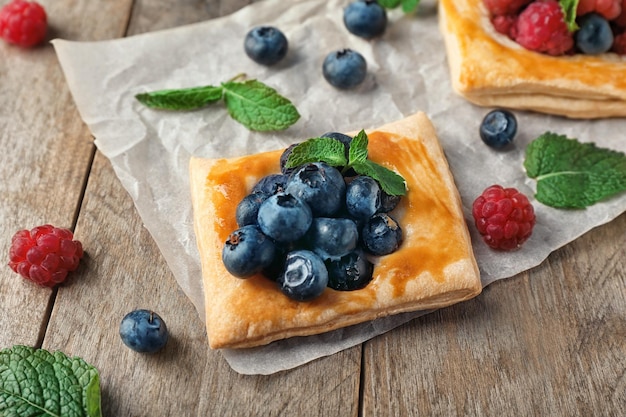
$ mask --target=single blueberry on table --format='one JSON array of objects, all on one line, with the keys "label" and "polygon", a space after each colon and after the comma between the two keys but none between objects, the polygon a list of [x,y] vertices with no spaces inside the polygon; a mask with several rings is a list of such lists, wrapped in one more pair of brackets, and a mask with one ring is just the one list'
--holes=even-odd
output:
[{"label": "single blueberry on table", "polygon": [[380,256],[392,253],[398,249],[403,240],[402,231],[398,223],[392,217],[385,213],[377,213],[367,220],[361,231],[362,242],[365,250],[374,255]]},{"label": "single blueberry on table", "polygon": [[306,241],[309,248],[324,260],[331,259],[338,259],[355,249],[358,243],[359,235],[356,223],[353,220],[345,218],[334,218],[318,217],[313,219],[311,226],[305,236]]},{"label": "single blueberry on table", "polygon": [[337,169],[322,162],[317,162],[306,164],[302,166],[292,174],[286,188],[286,192],[295,196],[303,200],[309,205],[314,216],[321,217],[330,217],[335,214],[342,208],[345,194],[346,187],[344,179],[341,173]]},{"label": "single blueberry on table", "polygon": [[360,220],[366,219],[378,212],[381,207],[381,190],[378,182],[369,176],[359,175],[352,180],[347,186],[346,191],[346,205],[348,213],[353,217]]},{"label": "single blueberry on table", "polygon": [[137,309],[125,315],[120,324],[119,331],[120,336],[124,344],[132,350],[143,353],[153,353],[158,351],[164,347],[167,341],[169,336],[166,324],[158,314],[152,311],[143,309]]},{"label": "single blueberry on table", "polygon": [[344,9],[343,20],[345,25],[349,32],[357,36],[367,39],[374,38],[380,36],[385,32],[387,24],[387,15],[385,9],[375,0],[358,0],[351,3]]},{"label": "single blueberry on table", "polygon": [[242,227],[247,225],[256,224],[257,222],[258,211],[262,202],[269,198],[270,194],[260,191],[249,194],[240,201],[236,208],[236,220],[239,227]]},{"label": "single blueberry on table", "polygon": [[329,278],[328,287],[341,291],[350,291],[360,289],[364,287],[371,281],[373,274],[373,265],[366,257],[362,251],[358,250],[349,253],[339,259],[326,262]]},{"label": "single blueberry on table", "polygon": [[282,60],[286,55],[288,50],[288,41],[284,34],[277,28],[270,26],[258,26],[249,31],[246,36],[244,42],[244,49],[246,54],[254,61],[260,64],[270,66],[275,64]]},{"label": "single blueberry on table", "polygon": [[513,113],[504,109],[496,109],[491,111],[484,117],[479,130],[480,136],[483,142],[489,146],[498,149],[503,148],[513,141],[517,131],[517,121]]},{"label": "single blueberry on table", "polygon": [[289,253],[286,258],[284,271],[279,277],[277,281],[279,287],[284,294],[293,299],[299,301],[308,301],[318,297],[323,293],[328,283],[328,272],[324,263],[320,257],[313,252],[306,250],[296,250]]},{"label": "single blueberry on table", "polygon": [[609,22],[603,17],[596,13],[589,13],[580,18],[579,29],[575,35],[576,47],[585,54],[597,54],[604,53],[609,51],[614,41],[614,36]]},{"label": "single blueberry on table", "polygon": [[322,69],[324,78],[333,86],[339,89],[349,89],[354,88],[361,84],[365,79],[367,72],[367,64],[365,58],[359,53],[350,49],[344,49],[332,52],[327,55],[324,60]]},{"label": "single blueberry on table", "polygon": [[313,217],[310,207],[304,200],[290,193],[278,193],[270,197],[262,203],[259,209],[257,220],[259,226],[263,233],[280,243],[293,242],[303,237],[309,228],[311,224]]},{"label": "single blueberry on table", "polygon": [[222,260],[229,273],[238,278],[246,278],[260,272],[265,268],[269,266],[273,261],[276,249],[274,244],[271,239],[264,235],[258,225],[248,225],[240,228],[231,233],[228,238],[223,247],[222,254]]}]

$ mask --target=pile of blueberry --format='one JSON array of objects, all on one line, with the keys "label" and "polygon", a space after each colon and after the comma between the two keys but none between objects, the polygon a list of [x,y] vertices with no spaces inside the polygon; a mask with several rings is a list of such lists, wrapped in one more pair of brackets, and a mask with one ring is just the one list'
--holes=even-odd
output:
[{"label": "pile of blueberry", "polygon": [[[364,57],[358,52],[348,48],[343,48],[327,54],[322,65],[322,72],[325,79],[333,86],[340,89],[351,89],[359,85],[365,80],[367,72],[367,63]],[[380,36],[385,32],[388,21],[386,11],[376,0],[355,0],[344,9],[343,20],[345,27],[350,33],[365,39],[372,39]],[[244,49],[249,58],[262,65],[273,65],[278,63],[286,56],[288,48],[288,41],[286,37],[278,28],[271,26],[258,26],[249,31],[245,38]]]},{"label": "pile of blueberry", "polygon": [[[286,168],[286,163],[294,145],[284,151],[281,157],[281,173],[269,175],[261,179],[238,205],[235,214],[239,228],[230,234],[223,248],[222,259],[227,270],[236,277],[246,278],[259,273],[276,282],[283,293],[298,301],[312,300],[322,294],[326,287],[342,291],[356,290],[365,287],[372,279],[373,265],[368,257],[388,255],[398,249],[403,239],[401,227],[389,214],[398,204],[400,197],[390,195],[382,190],[377,181],[368,176],[358,175],[351,169],[331,166],[323,162],[308,163],[295,168]],[[348,153],[351,137],[333,131],[322,136],[340,140]]]}]

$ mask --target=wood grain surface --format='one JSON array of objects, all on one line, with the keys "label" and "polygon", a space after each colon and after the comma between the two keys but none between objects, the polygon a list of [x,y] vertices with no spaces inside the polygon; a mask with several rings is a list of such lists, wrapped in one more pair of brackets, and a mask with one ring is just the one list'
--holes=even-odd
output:
[{"label": "wood grain surface", "polygon": [[[31,285],[6,267],[0,268],[0,349],[22,343],[82,357],[100,370],[104,416],[563,416],[622,416],[626,408],[626,214],[553,253],[544,264],[519,276],[492,284],[477,299],[429,314],[358,346],[289,371],[267,376],[242,376],[233,371],[219,353],[208,349],[204,327],[193,305],[182,292],[106,158],[96,150],[91,136],[78,114],[51,45],[26,51],[0,42],[0,178],[0,252],[7,254],[13,232],[47,222],[72,229],[87,251],[83,261],[68,283],[52,291]],[[49,37],[86,41],[106,40],[203,21],[231,13],[252,1],[178,0],[39,0],[49,13],[51,29]],[[167,322],[172,337],[164,351],[151,355],[138,354],[123,346],[117,332],[122,315],[139,307],[157,310]]]}]

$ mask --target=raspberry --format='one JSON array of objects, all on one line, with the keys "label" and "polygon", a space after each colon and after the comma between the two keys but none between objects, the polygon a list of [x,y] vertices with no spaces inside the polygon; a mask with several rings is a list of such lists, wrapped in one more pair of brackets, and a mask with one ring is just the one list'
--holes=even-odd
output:
[{"label": "raspberry", "polygon": [[79,262],[83,255],[82,243],[73,239],[73,233],[67,229],[57,228],[48,224],[36,227],[31,230],[20,230],[13,236],[9,254],[10,258],[9,265],[12,270],[41,286],[52,287],[63,282],[69,271],[74,271],[78,266]]},{"label": "raspberry", "polygon": [[499,185],[491,185],[473,203],[472,212],[476,226],[484,241],[492,248],[502,250],[512,250],[520,247],[530,236],[536,220],[533,207],[526,196],[513,188],[504,188]]},{"label": "raspberry", "polygon": [[492,16],[505,15],[511,15],[515,14],[524,6],[531,2],[533,0],[484,0],[485,6]]},{"label": "raspberry", "polygon": [[8,42],[23,47],[31,47],[36,45],[43,41],[46,35],[47,27],[47,16],[45,10],[39,3],[22,0],[14,0],[0,9],[0,36]]},{"label": "raspberry", "polygon": [[545,53],[554,56],[562,55],[574,46],[573,34],[568,29],[564,19],[563,11],[559,3],[555,0],[547,0],[545,1],[537,1],[532,3],[520,13],[517,23],[517,34],[515,39],[517,43],[530,50]]},{"label": "raspberry", "polygon": [[611,50],[619,55],[626,55],[626,32],[615,36],[613,44]]},{"label": "raspberry", "polygon": [[492,17],[492,23],[494,28],[497,32],[505,35],[512,39],[516,39],[516,32],[517,16],[511,15],[500,15]]},{"label": "raspberry", "polygon": [[608,20],[612,20],[618,17],[622,11],[622,0],[579,0],[577,8],[577,15],[581,16],[588,13],[595,12],[601,15]]}]

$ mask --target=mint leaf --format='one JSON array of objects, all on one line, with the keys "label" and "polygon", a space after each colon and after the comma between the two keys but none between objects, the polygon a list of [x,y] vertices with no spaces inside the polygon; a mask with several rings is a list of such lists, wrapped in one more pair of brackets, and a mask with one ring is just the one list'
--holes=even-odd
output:
[{"label": "mint leaf", "polygon": [[272,88],[257,80],[237,81],[245,75],[241,74],[218,86],[209,86],[161,90],[134,95],[137,100],[148,107],[163,110],[194,110],[216,102],[223,98],[231,117],[251,130],[261,131],[282,130],[288,128],[300,118],[298,111],[289,100],[279,94]]},{"label": "mint leaf", "polygon": [[379,5],[387,9],[392,9],[396,8],[401,5],[404,13],[409,13],[415,11],[419,5],[420,0],[378,0]]},{"label": "mint leaf", "polygon": [[551,132],[546,132],[527,146],[524,164],[528,176],[537,180],[537,200],[549,206],[560,208],[583,208],[615,195],[626,190],[626,155],[620,152],[598,147],[592,143],[581,143],[575,139],[570,139],[563,135],[559,135]]},{"label": "mint leaf", "polygon": [[563,12],[565,22],[570,32],[574,32],[579,28],[576,22],[577,10],[579,0],[559,0],[559,2]]},{"label": "mint leaf", "polygon": [[401,176],[385,167],[367,159],[368,152],[367,148],[369,140],[365,131],[361,130],[350,142],[348,161],[345,157],[345,145],[338,140],[331,138],[313,138],[299,144],[292,149],[285,166],[291,168],[309,163],[321,161],[335,167],[341,167],[345,171],[352,168],[359,174],[369,176],[376,180],[384,191],[391,195],[406,195],[406,182]]},{"label": "mint leaf", "polygon": [[202,87],[196,87],[180,89],[174,89],[160,90],[152,92],[138,94],[134,97],[147,107],[164,110],[194,110],[218,101],[222,98],[222,88],[213,86],[204,86]]},{"label": "mint leaf", "polygon": [[344,166],[347,162],[345,156],[345,145],[338,140],[331,138],[312,138],[295,146],[292,150],[287,160],[286,167],[291,168],[314,162],[324,162],[332,166]]},{"label": "mint leaf", "polygon": [[368,154],[367,147],[369,141],[365,131],[361,130],[350,142],[349,153],[349,162],[352,166],[354,163],[365,162],[367,158]]},{"label": "mint leaf", "polygon": [[0,416],[14,416],[89,417],[101,417],[99,375],[97,369],[78,357],[70,358],[61,352],[50,353],[46,350],[17,345],[12,348],[0,351]]},{"label": "mint leaf", "polygon": [[298,120],[300,115],[290,101],[279,94],[272,88],[256,80],[249,80],[242,82],[231,81],[222,84],[225,102],[230,115],[236,120],[251,130],[261,131],[280,130],[286,129]]}]

